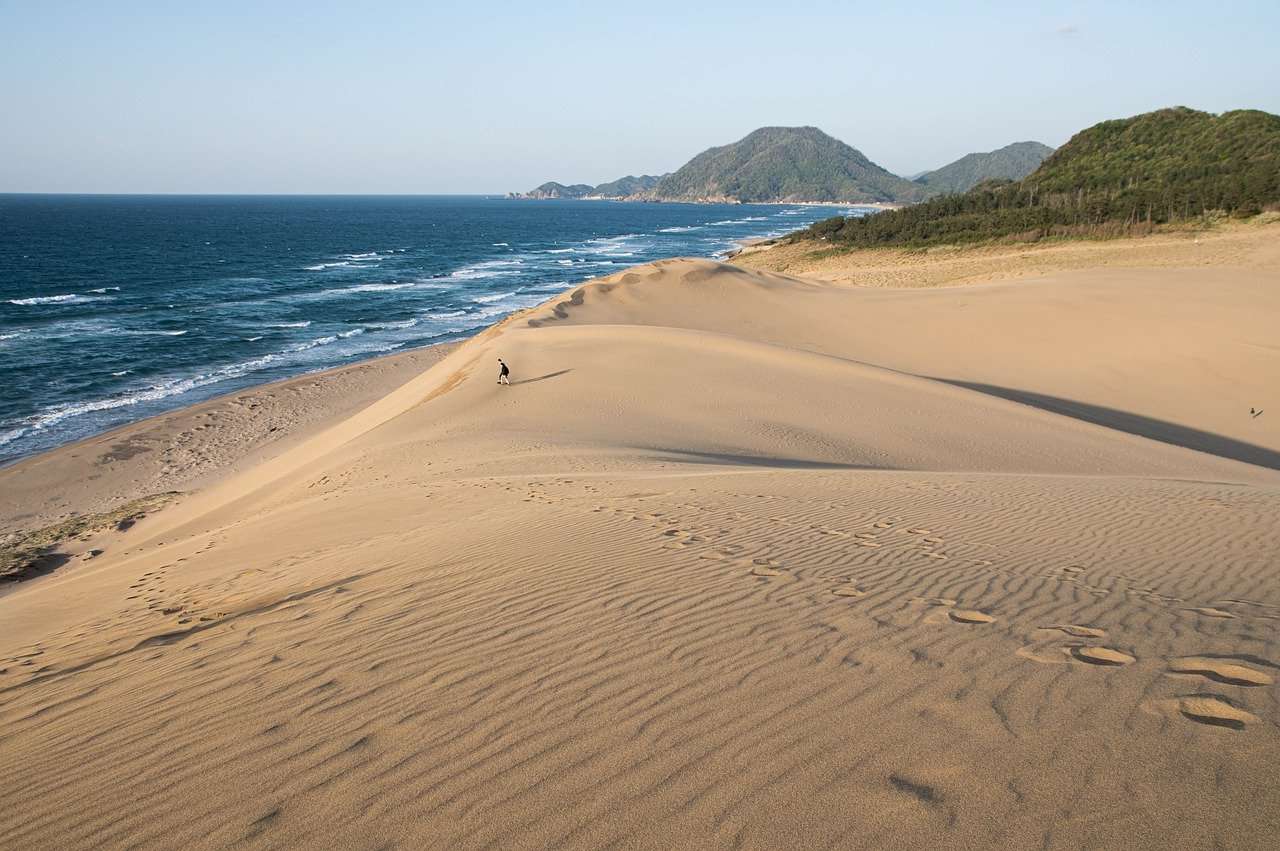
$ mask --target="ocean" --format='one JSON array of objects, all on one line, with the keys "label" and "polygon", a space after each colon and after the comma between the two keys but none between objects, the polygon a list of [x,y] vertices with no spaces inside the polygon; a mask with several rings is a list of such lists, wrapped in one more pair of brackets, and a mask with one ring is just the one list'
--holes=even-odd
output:
[{"label": "ocean", "polygon": [[588,279],[671,256],[721,256],[746,239],[779,235],[838,213],[859,215],[867,209],[801,206],[656,204],[597,201],[530,201],[472,196],[0,196],[0,464],[158,413],[254,385],[409,348],[464,338],[507,315]]}]

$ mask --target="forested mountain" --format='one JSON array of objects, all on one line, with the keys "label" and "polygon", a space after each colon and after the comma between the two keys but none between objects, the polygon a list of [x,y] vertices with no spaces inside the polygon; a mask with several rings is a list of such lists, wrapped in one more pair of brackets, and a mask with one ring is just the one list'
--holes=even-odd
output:
[{"label": "forested mountain", "polygon": [[594,187],[548,183],[526,193],[513,194],[518,198],[566,198],[599,197],[673,201],[795,202],[808,201],[863,202],[915,202],[929,195],[927,187],[894,175],[866,158],[861,152],[813,127],[767,127],[756,130],[738,142],[705,150],[673,173],[662,176],[627,177]]},{"label": "forested mountain", "polygon": [[617,180],[593,186],[585,184],[564,185],[554,181],[545,183],[525,193],[511,193],[509,197],[524,199],[539,199],[622,198],[641,196],[652,191],[662,177],[649,175],[633,176],[629,175]]},{"label": "forested mountain", "polygon": [[983,181],[993,179],[1021,180],[1034,171],[1055,149],[1035,141],[1013,143],[995,151],[980,153],[971,153],[941,168],[916,176],[913,180],[927,188],[932,193],[958,193],[967,191]]},{"label": "forested mountain", "polygon": [[617,180],[597,185],[589,195],[610,198],[616,198],[640,195],[650,192],[664,176],[642,175],[638,177],[628,175]]},{"label": "forested mountain", "polygon": [[549,181],[530,191],[518,196],[531,199],[565,199],[580,198],[592,192],[593,187],[585,184],[564,185],[553,181]]},{"label": "forested mountain", "polygon": [[1280,206],[1280,116],[1256,110],[1233,111],[1218,115],[1177,107],[1101,123],[1080,132],[1021,181],[989,181],[961,194],[943,195],[920,204],[859,219],[838,217],[821,222],[793,236],[861,246],[918,245],[973,242],[1004,238],[1032,240],[1047,236],[1124,234],[1151,228],[1154,224],[1189,219],[1217,210],[1243,216]]},{"label": "forested mountain", "polygon": [[767,127],[756,130],[738,142],[705,151],[659,182],[652,194],[660,200],[725,200],[750,202],[832,201],[867,202],[917,201],[926,194],[924,188],[891,173],[867,159],[861,152],[813,127]]}]

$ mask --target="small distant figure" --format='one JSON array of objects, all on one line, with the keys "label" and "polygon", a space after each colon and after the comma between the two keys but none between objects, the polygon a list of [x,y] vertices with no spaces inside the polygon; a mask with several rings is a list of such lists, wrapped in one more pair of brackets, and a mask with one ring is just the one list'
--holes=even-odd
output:
[{"label": "small distant figure", "polygon": [[1263,409],[1255,409],[1251,407],[1250,414],[1252,418],[1257,418],[1263,413]]},{"label": "small distant figure", "polygon": [[500,384],[510,385],[509,377],[510,371],[508,366],[501,358],[497,358],[500,365],[500,370],[497,383]]}]

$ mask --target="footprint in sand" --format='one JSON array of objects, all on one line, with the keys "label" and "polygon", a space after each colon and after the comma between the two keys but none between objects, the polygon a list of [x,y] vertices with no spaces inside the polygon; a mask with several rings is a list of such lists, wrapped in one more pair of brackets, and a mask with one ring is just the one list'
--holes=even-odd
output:
[{"label": "footprint in sand", "polygon": [[955,599],[936,597],[927,597],[923,598],[913,598],[910,602],[946,609],[946,612],[937,612],[928,616],[924,622],[929,623],[935,623],[949,619],[953,622],[971,625],[980,625],[992,623],[997,618],[979,610],[961,609],[951,608],[957,604]]},{"label": "footprint in sand", "polygon": [[995,621],[994,617],[984,612],[977,610],[971,610],[955,609],[948,613],[949,617],[955,622],[967,624],[988,624]]},{"label": "footprint in sand", "polygon": [[1065,633],[1074,637],[1089,638],[1099,638],[1105,636],[1105,630],[1084,626],[1072,624],[1057,624],[1040,628],[1047,631],[1060,631]]},{"label": "footprint in sand", "polygon": [[912,599],[911,602],[924,604],[930,606],[948,607],[956,605],[957,601],[951,598],[933,597],[918,597]]},{"label": "footprint in sand", "polygon": [[874,524],[874,527],[882,529],[892,528],[894,524],[890,522],[879,522]]},{"label": "footprint in sand", "polygon": [[1199,675],[1218,682],[1232,685],[1253,687],[1272,684],[1273,678],[1269,675],[1246,665],[1242,661],[1228,658],[1200,657],[1184,657],[1169,661],[1169,671],[1174,673]]},{"label": "footprint in sand", "polygon": [[753,559],[752,575],[760,577],[775,577],[781,575],[783,571],[779,569],[781,566],[779,562],[772,558],[761,557]]},{"label": "footprint in sand", "polygon": [[1129,664],[1136,660],[1134,656],[1115,649],[1101,646],[1093,646],[1083,645],[1070,648],[1070,655],[1079,661],[1098,666],[1121,666]]},{"label": "footprint in sand", "polygon": [[1159,714],[1182,717],[1200,724],[1226,728],[1239,731],[1244,729],[1249,724],[1258,720],[1256,716],[1235,705],[1232,701],[1224,696],[1206,693],[1201,693],[1148,703],[1143,707]]},{"label": "footprint in sand", "polygon": [[850,584],[836,587],[832,590],[832,594],[839,597],[854,598],[863,596],[867,593],[855,585]]},{"label": "footprint in sand", "polygon": [[1185,610],[1199,614],[1206,617],[1229,619],[1238,618],[1235,614],[1221,609],[1210,607],[1192,607]]}]

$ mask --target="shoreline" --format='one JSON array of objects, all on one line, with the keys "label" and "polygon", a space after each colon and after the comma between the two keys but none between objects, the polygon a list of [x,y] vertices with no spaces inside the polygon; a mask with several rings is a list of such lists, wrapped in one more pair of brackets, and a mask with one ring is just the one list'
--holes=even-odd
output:
[{"label": "shoreline", "polygon": [[15,460],[0,468],[0,538],[19,530],[40,527],[77,515],[99,514],[140,495],[203,488],[235,470],[250,466],[371,404],[440,360],[465,340],[419,347],[231,391],[135,421]]},{"label": "shoreline", "polygon": [[[466,341],[490,332],[524,310],[500,319],[465,339],[428,345],[239,389],[153,415],[0,465],[0,539],[13,532],[107,511],[138,497],[163,492],[184,492],[208,486],[231,472],[249,467],[371,404],[430,367]],[[1016,279],[1047,272],[1098,269],[1119,265],[1162,267],[1188,264],[1191,250],[1198,256],[1192,265],[1220,264],[1228,253],[1242,260],[1238,244],[1257,229],[1241,225],[1208,234],[1159,234],[1133,239],[1024,245],[941,248],[922,253],[880,249],[846,252],[816,261],[799,262],[777,237],[748,239],[716,261],[745,268],[774,271],[837,284],[886,289],[957,286]],[[1265,266],[1279,262],[1268,254],[1260,258]],[[1116,255],[1138,263],[1117,262]]]},{"label": "shoreline", "polygon": [[663,199],[633,196],[622,197],[606,196],[596,196],[536,198],[516,193],[509,193],[504,196],[494,196],[501,200],[532,201],[581,201],[635,203],[712,205],[765,206],[858,207],[873,208],[880,211],[899,209],[911,205],[896,202],[841,201],[743,201],[731,198]]}]

